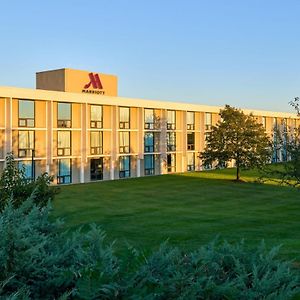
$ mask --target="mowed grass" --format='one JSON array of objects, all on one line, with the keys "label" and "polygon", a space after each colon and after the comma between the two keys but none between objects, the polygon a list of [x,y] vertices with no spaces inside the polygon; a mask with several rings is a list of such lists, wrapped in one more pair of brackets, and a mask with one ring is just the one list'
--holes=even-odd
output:
[{"label": "mowed grass", "polygon": [[295,258],[300,262],[300,190],[269,184],[259,184],[254,182],[257,176],[256,171],[246,171],[242,173],[242,179],[248,182],[238,183],[233,181],[235,172],[234,168],[218,171],[197,172],[182,174],[148,177],[65,186],[61,187],[61,192],[54,201],[54,216],[64,218],[67,227],[73,228],[90,223],[99,223],[107,233],[109,241],[116,240],[119,247],[123,247],[126,241],[135,247],[146,251],[157,248],[160,243],[168,239],[171,244],[180,246],[185,249],[192,250],[210,241],[218,235],[223,238],[233,242],[244,238],[252,247],[264,239],[268,246],[283,244],[281,252],[286,257]]}]

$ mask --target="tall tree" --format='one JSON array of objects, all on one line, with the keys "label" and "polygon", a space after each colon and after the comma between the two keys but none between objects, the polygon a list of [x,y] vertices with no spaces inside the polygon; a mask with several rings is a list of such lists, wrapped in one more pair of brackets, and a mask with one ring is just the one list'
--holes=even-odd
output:
[{"label": "tall tree", "polygon": [[[264,170],[262,177],[265,177],[279,183],[288,185],[300,188],[300,125],[295,122],[294,124],[289,126],[285,124],[274,129],[274,134],[276,137],[276,142],[273,147],[274,147],[274,151],[284,151],[288,162],[282,164],[276,168],[266,167]],[[298,96],[294,100],[289,102],[289,103],[295,110],[298,117],[300,117],[300,100]]]},{"label": "tall tree", "polygon": [[205,165],[223,165],[227,166],[227,163],[234,160],[236,165],[236,181],[240,180],[240,172],[241,168],[245,168],[260,167],[270,161],[271,153],[271,145],[270,140],[265,131],[263,125],[257,122],[253,115],[246,115],[240,110],[230,106],[226,105],[224,109],[220,111],[221,120],[214,127],[213,125],[211,131],[206,138],[206,146],[204,150],[200,155]]}]

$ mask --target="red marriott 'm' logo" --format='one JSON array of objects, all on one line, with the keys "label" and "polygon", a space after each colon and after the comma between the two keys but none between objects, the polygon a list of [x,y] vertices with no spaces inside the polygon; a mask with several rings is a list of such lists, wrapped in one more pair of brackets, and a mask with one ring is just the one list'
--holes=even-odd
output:
[{"label": "red marriott 'm' logo", "polygon": [[98,74],[89,73],[90,82],[84,86],[84,89],[88,89],[92,84],[93,89],[103,89],[102,82],[101,84],[100,78]]}]

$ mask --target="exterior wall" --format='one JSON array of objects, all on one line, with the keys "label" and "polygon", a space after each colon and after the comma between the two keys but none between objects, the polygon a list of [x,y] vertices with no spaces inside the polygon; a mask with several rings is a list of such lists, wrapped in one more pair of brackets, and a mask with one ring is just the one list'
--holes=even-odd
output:
[{"label": "exterior wall", "polygon": [[[92,88],[85,89],[85,85],[89,83],[90,79],[89,76],[90,72],[86,71],[77,70],[69,69],[59,69],[57,70],[53,70],[41,72],[36,73],[36,85],[37,89],[52,91],[57,91],[77,93],[82,93],[83,89],[86,92],[93,92]],[[100,76],[102,86],[101,93],[103,95],[112,96],[117,97],[117,76],[111,75],[95,73]]]},{"label": "exterior wall", "polygon": [[[13,150],[17,161],[28,162],[35,161],[35,177],[47,172],[55,178],[54,183],[57,183],[59,172],[59,162],[64,159],[72,161],[70,175],[72,183],[81,183],[91,181],[95,163],[100,162],[101,176],[96,179],[103,180],[118,179],[123,176],[120,171],[120,157],[130,157],[130,177],[135,177],[164,174],[176,172],[186,172],[188,168],[188,156],[194,154],[194,170],[202,170],[201,162],[198,155],[205,148],[205,135],[209,130],[205,123],[205,113],[212,113],[212,125],[216,124],[219,119],[218,111],[222,108],[188,104],[140,100],[80,94],[76,95],[72,93],[4,88],[0,88],[0,172],[3,168],[5,155]],[[266,131],[273,139],[274,118],[277,118],[277,124],[281,126],[284,121],[289,126],[300,125],[300,120],[293,114],[259,111],[252,111],[259,122],[263,122],[263,116],[266,121]],[[35,104],[34,119],[34,127],[19,127],[19,100],[33,100]],[[34,154],[26,157],[19,157],[19,131],[29,130],[34,132]],[[60,128],[58,123],[57,114],[58,103],[71,103],[71,128]],[[57,147],[57,139],[59,131],[69,131],[71,136],[71,152],[67,155],[59,155]],[[92,105],[101,105],[103,118],[101,128],[92,128],[90,113]],[[91,131],[100,131],[103,137],[102,152],[94,154],[91,151]],[[119,128],[119,107],[130,107],[130,128]],[[120,132],[129,132],[130,140],[130,149],[128,153],[120,153]],[[153,128],[145,128],[145,108],[154,110]],[[153,133],[154,141],[153,150],[146,152],[144,137],[146,133]],[[176,115],[176,128],[167,128],[167,122],[168,110],[174,110]],[[167,133],[176,133],[176,149],[171,149],[167,147]],[[187,129],[187,112],[194,112],[194,127]],[[194,149],[187,149],[187,136],[190,132],[194,134]],[[153,170],[145,169],[146,155],[153,155]],[[171,157],[176,163],[173,170],[168,163]],[[278,153],[278,160],[282,159],[282,153]]]}]

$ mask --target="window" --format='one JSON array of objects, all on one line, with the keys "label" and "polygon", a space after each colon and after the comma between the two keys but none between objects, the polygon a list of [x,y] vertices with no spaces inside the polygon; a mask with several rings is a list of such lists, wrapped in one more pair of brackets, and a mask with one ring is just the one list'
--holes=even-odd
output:
[{"label": "window", "polygon": [[193,112],[187,112],[187,130],[194,130],[195,128],[195,113]]},{"label": "window", "polygon": [[167,132],[167,151],[176,151],[176,133],[174,132]]},{"label": "window", "polygon": [[168,110],[167,113],[167,130],[172,130],[176,129],[176,112],[174,111]]},{"label": "window", "polygon": [[90,134],[90,154],[93,155],[98,155],[103,153],[103,135],[101,131],[91,131]]},{"label": "window", "polygon": [[21,157],[32,157],[34,153],[34,131],[19,131],[18,134],[18,156]]},{"label": "window", "polygon": [[187,153],[187,171],[194,171],[195,169],[195,154],[193,153]]},{"label": "window", "polygon": [[119,178],[125,178],[130,177],[130,156],[121,156],[119,159],[119,164],[120,162],[119,169]]},{"label": "window", "polygon": [[90,108],[90,127],[93,128],[102,128],[103,126],[103,122],[102,117],[103,119],[102,110],[102,106],[96,105],[91,105]]},{"label": "window", "polygon": [[69,131],[58,131],[57,134],[57,155],[60,156],[67,156],[71,155],[71,132]]},{"label": "window", "polygon": [[187,150],[194,150],[195,148],[195,134],[193,133],[188,133],[187,136]]},{"label": "window", "polygon": [[122,153],[130,153],[130,133],[128,132],[119,132],[119,152]]},{"label": "window", "polygon": [[144,117],[145,121],[144,128],[147,129],[154,129],[154,110],[152,109],[145,109],[144,112]]},{"label": "window", "polygon": [[144,141],[144,152],[154,152],[154,133],[152,132],[147,132],[146,134],[145,132]]},{"label": "window", "polygon": [[90,164],[90,177],[92,181],[97,180],[102,180],[103,178],[103,158],[98,158],[100,159],[91,159]]},{"label": "window", "polygon": [[211,130],[212,122],[212,114],[210,113],[205,113],[205,130]]},{"label": "window", "polygon": [[154,175],[154,155],[145,155],[144,158],[144,171],[145,175]]},{"label": "window", "polygon": [[19,170],[23,170],[24,172],[25,177],[29,180],[31,180],[35,178],[35,165],[34,161],[28,160],[30,161],[20,161],[18,162],[18,166]]},{"label": "window", "polygon": [[122,129],[129,129],[130,127],[130,108],[126,107],[120,107],[119,110],[119,128]]},{"label": "window", "polygon": [[71,165],[71,159],[59,159],[58,162],[58,172],[57,183],[60,184],[67,184],[72,182]]},{"label": "window", "polygon": [[167,154],[167,171],[170,172],[175,172],[176,170],[176,155],[174,154]]},{"label": "window", "polygon": [[58,128],[70,128],[71,126],[71,104],[69,103],[58,103],[57,108],[57,124]]},{"label": "window", "polygon": [[34,101],[26,100],[20,100],[18,101],[19,107],[19,113],[18,126],[21,127],[34,127],[35,125],[35,105]]}]

